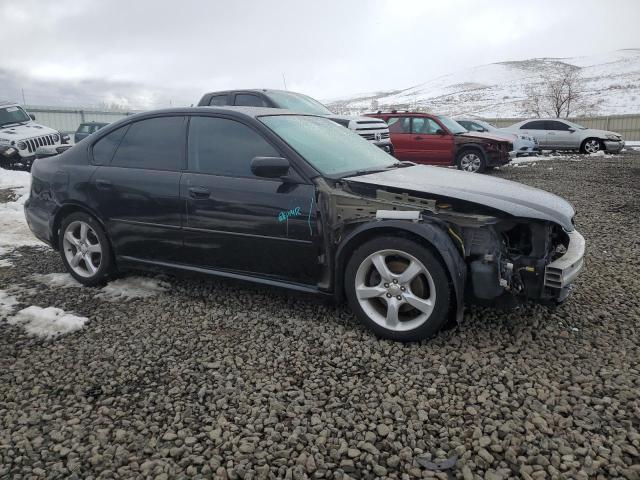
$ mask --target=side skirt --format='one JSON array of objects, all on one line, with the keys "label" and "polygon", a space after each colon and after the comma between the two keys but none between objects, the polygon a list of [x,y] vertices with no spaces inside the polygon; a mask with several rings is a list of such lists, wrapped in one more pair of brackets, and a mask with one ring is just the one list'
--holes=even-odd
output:
[{"label": "side skirt", "polygon": [[170,270],[199,273],[213,276],[238,280],[307,293],[328,296],[334,296],[331,292],[321,290],[317,287],[309,285],[268,278],[254,276],[230,271],[205,268],[168,262],[149,260],[126,256],[118,256],[116,260],[118,264],[124,267],[135,268],[155,271]]}]

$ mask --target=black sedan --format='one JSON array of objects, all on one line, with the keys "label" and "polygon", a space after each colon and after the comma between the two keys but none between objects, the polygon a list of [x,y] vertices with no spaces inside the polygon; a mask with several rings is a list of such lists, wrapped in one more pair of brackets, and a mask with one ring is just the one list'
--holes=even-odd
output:
[{"label": "black sedan", "polygon": [[58,250],[70,274],[85,285],[98,285],[123,268],[185,270],[345,298],[361,321],[383,337],[405,341],[424,339],[435,334],[449,318],[461,319],[463,302],[518,304],[525,301],[556,302],[566,299],[569,285],[583,266],[584,239],[573,227],[574,208],[557,196],[512,182],[440,168],[400,162],[352,132],[325,118],[280,110],[244,107],[200,107],[157,111],[132,116],[105,127],[85,141],[56,156],[36,160],[32,170],[31,195],[25,206],[27,221],[35,235]]}]

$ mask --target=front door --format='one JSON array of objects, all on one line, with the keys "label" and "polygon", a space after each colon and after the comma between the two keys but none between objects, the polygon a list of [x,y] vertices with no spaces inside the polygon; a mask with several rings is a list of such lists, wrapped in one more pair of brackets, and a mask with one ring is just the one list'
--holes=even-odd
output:
[{"label": "front door", "polygon": [[116,130],[98,141],[92,148],[93,163],[100,165],[92,176],[87,189],[90,204],[104,221],[117,256],[160,261],[172,261],[178,258],[182,247],[181,216],[183,208],[179,193],[181,172],[186,163],[184,158],[186,130],[186,119],[181,116],[166,116],[142,120]]},{"label": "front door", "polygon": [[563,122],[554,120],[547,120],[545,124],[547,131],[547,142],[549,147],[554,148],[566,149],[573,148],[579,148],[579,144],[578,137],[573,129],[568,125]]},{"label": "front door", "polygon": [[258,156],[271,157],[282,155],[261,134],[248,125],[227,118],[192,116],[189,123],[188,150],[188,172],[183,175],[180,188],[186,207],[184,231],[185,262],[195,266],[310,284],[317,283],[319,250],[316,245],[319,235],[316,219],[316,186],[304,182],[292,171],[293,181],[255,177],[250,170],[251,159]]}]

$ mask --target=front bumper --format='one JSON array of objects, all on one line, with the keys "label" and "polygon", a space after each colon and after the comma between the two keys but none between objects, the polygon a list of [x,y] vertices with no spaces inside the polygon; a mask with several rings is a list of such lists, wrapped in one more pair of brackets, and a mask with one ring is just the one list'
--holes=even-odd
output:
[{"label": "front bumper", "polygon": [[621,151],[624,147],[626,142],[622,141],[618,141],[606,140],[604,141],[605,151],[610,152],[617,152]]},{"label": "front bumper", "polygon": [[582,269],[584,264],[585,240],[581,234],[574,229],[569,235],[569,244],[564,255],[547,265],[545,269],[544,286],[557,289],[564,289],[570,285],[575,279]]},{"label": "front bumper", "polygon": [[394,149],[393,145],[389,139],[385,139],[387,140],[377,141],[369,141],[372,143],[376,146],[382,149],[386,152],[391,154],[392,156],[394,153]]},{"label": "front bumper", "polygon": [[0,149],[0,165],[5,167],[16,168],[23,168],[30,169],[32,164],[35,159],[35,155],[29,156],[24,157],[20,155],[18,149],[12,146],[2,146]]}]

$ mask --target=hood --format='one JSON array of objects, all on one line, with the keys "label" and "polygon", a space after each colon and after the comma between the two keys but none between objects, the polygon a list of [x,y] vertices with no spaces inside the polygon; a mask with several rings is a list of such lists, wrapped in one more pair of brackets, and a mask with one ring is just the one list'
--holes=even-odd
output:
[{"label": "hood", "polygon": [[505,135],[500,134],[481,132],[469,132],[456,135],[460,137],[493,140],[493,141],[512,142],[514,137],[508,134],[503,134]]},{"label": "hood", "polygon": [[554,222],[570,232],[574,229],[572,219],[575,213],[573,207],[565,200],[551,193],[515,182],[484,175],[431,166],[417,165],[409,167],[393,169],[382,172],[347,178],[346,181],[400,189],[456,199],[490,207],[515,217],[535,219]]},{"label": "hood", "polygon": [[583,135],[592,136],[594,136],[600,138],[606,139],[607,136],[610,135],[616,136],[622,138],[621,134],[616,132],[608,131],[597,129],[593,129],[587,128],[589,129],[581,130],[581,131]]},{"label": "hood", "polygon": [[59,134],[59,132],[46,126],[40,125],[34,122],[31,122],[24,125],[11,126],[5,127],[0,127],[0,138],[16,141],[29,138],[53,134]]}]

